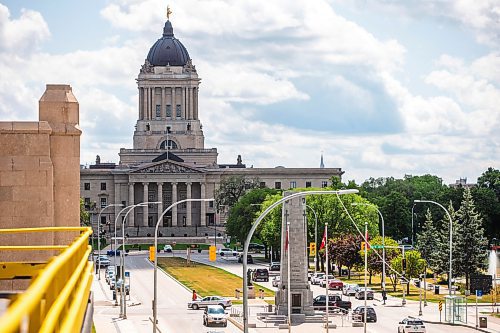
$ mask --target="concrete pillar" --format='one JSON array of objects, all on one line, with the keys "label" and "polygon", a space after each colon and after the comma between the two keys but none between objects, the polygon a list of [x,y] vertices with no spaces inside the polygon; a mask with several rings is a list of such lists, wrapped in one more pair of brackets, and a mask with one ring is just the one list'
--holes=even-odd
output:
[{"label": "concrete pillar", "polygon": [[[79,127],[79,104],[69,85],[47,85],[46,90],[39,101],[39,120],[48,122],[52,130],[50,137],[50,157],[53,168],[53,198],[54,226],[80,226],[80,139],[81,131]],[[59,232],[55,238],[56,243],[66,244],[73,236]]]},{"label": "concrete pillar", "polygon": [[192,88],[189,87],[188,90],[188,119],[193,119],[193,99]]},{"label": "concrete pillar", "polygon": [[[128,201],[127,206],[134,204],[134,183],[129,183],[129,197]],[[128,226],[133,227],[134,227],[135,215],[135,211],[133,211],[129,214],[128,219]]]},{"label": "concrete pillar", "polygon": [[[186,202],[186,226],[192,226],[192,207],[191,202]],[[191,199],[192,197],[192,183],[189,182],[185,184],[187,189],[186,194],[186,199]]]},{"label": "concrete pillar", "polygon": [[194,99],[194,104],[193,119],[197,120],[198,118],[198,90],[197,88],[193,88],[194,90],[194,96],[193,101]]},{"label": "concrete pillar", "polygon": [[183,119],[187,119],[186,114],[186,110],[185,106],[186,106],[185,100],[186,96],[185,89],[186,89],[185,87],[181,87],[181,118]]},{"label": "concrete pillar", "polygon": [[142,112],[143,96],[143,89],[140,87],[138,88],[139,92],[139,101],[138,112],[139,114],[138,119],[141,120],[142,118]]},{"label": "concrete pillar", "polygon": [[[206,202],[201,202],[200,219],[200,225],[202,226],[206,226]],[[201,190],[200,197],[200,199],[205,199],[205,184],[202,182],[200,186]]]},{"label": "concrete pillar", "polygon": [[171,88],[172,92],[172,119],[176,119],[176,98],[175,93],[176,95],[176,88],[174,87]]},{"label": "concrete pillar", "polygon": [[[177,196],[177,184],[178,183],[174,182],[172,184],[172,204],[173,204],[178,201]],[[177,206],[173,206],[172,211],[172,226],[176,226],[178,225],[177,220]]]},{"label": "concrete pillar", "polygon": [[[149,215],[148,205],[146,205],[142,207],[143,209],[143,226],[147,227],[148,225],[148,213]],[[148,202],[149,184],[150,183],[144,182],[143,185],[143,202]]]},{"label": "concrete pillar", "polygon": [[[114,204],[116,205],[121,204],[121,195],[120,186],[121,184],[115,182],[114,189],[114,199],[115,197]],[[123,207],[118,206],[114,206],[114,211],[113,222],[119,212]],[[100,221],[97,222],[100,223]]]},{"label": "concrete pillar", "polygon": [[[160,202],[157,207],[158,207],[158,218],[163,212],[163,184],[162,182],[158,182],[157,185],[157,201],[159,201]],[[163,226],[163,223],[161,223],[160,226]]]}]

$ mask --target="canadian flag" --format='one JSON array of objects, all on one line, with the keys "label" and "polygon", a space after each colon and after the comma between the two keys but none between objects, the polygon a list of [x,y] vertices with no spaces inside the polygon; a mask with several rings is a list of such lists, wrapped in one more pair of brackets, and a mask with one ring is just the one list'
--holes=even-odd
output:
[{"label": "canadian flag", "polygon": [[370,248],[369,242],[368,241],[369,239],[368,230],[366,230],[365,235],[366,249],[369,250]]},{"label": "canadian flag", "polygon": [[320,250],[323,249],[326,245],[327,232],[327,228],[325,224],[325,229],[324,233],[320,247]]},{"label": "canadian flag", "polygon": [[285,253],[288,249],[288,241],[289,243],[288,236],[288,225],[286,231],[285,247]]}]

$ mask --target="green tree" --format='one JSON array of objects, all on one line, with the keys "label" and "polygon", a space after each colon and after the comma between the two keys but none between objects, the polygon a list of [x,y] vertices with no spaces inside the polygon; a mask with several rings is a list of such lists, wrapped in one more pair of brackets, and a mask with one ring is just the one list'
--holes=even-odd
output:
[{"label": "green tree", "polygon": [[492,189],[494,191],[498,198],[500,198],[500,170],[490,167],[479,177],[477,182],[479,187]]},{"label": "green tree", "polygon": [[[383,253],[381,249],[374,249],[370,247],[367,252],[367,268],[369,275],[369,283],[371,284],[373,274],[381,274],[383,270],[383,263],[382,259],[383,257]],[[385,242],[386,250],[385,248],[386,263],[389,263],[398,253],[398,249],[394,248],[398,246],[396,241],[389,237],[385,237]],[[382,236],[377,236],[368,240],[370,246],[376,245],[377,246],[381,246],[384,244]],[[362,259],[362,264],[364,264],[364,250],[360,249],[359,253]]]},{"label": "green tree", "polygon": [[[420,251],[415,250],[411,250],[409,251],[405,251],[406,264],[406,268],[404,272],[404,277],[408,280],[419,277],[419,275],[423,273],[426,263],[425,259],[422,259]],[[391,272],[391,281],[393,285],[393,289],[395,292],[396,288],[397,282],[403,274],[403,270],[402,253],[391,260],[391,266],[394,271]],[[409,284],[407,284],[407,293],[409,293]]]},{"label": "green tree", "polygon": [[[438,235],[437,240],[436,255],[433,259],[433,263],[436,274],[441,274],[449,272],[449,242],[450,228],[449,230],[450,222],[448,216],[445,214],[438,224]],[[455,272],[457,269],[456,263],[459,250],[456,245],[459,229],[456,212],[451,202],[450,203],[447,209],[450,215],[452,222],[452,244],[453,242],[452,255],[453,258],[452,267]]]},{"label": "green tree", "polygon": [[456,260],[457,268],[457,273],[465,274],[467,290],[469,287],[469,280],[471,275],[487,268],[487,259],[488,255],[487,250],[488,241],[484,236],[484,230],[482,226],[482,218],[476,211],[474,201],[472,197],[470,189],[466,188],[464,192],[463,200],[459,209],[455,214],[459,223],[456,245],[458,251]]},{"label": "green tree", "polygon": [[[279,205],[268,213],[264,219],[259,227],[260,236],[264,243],[272,248],[271,259],[275,260],[279,258],[281,249],[281,232],[282,212],[281,207],[283,207]],[[270,206],[282,198],[282,194],[268,194],[262,204],[260,210],[259,215]]]},{"label": "green tree", "polygon": [[90,226],[90,213],[85,209],[85,205],[84,200],[83,198],[80,198],[80,225],[83,226]]},{"label": "green tree", "polygon": [[255,178],[249,179],[243,176],[232,176],[221,180],[219,187],[215,191],[215,200],[217,208],[224,206],[233,207],[236,202],[246,193],[251,190],[259,187],[259,180]]},{"label": "green tree", "polygon": [[417,240],[416,247],[426,261],[426,262],[432,270],[437,270],[437,257],[439,254],[437,250],[440,243],[437,237],[438,233],[434,225],[434,223],[430,209],[427,209],[425,216],[426,219],[420,231],[417,235]]},{"label": "green tree", "polygon": [[[243,243],[245,241],[248,234],[254,221],[258,215],[257,214],[260,210],[260,206],[264,201],[268,195],[277,193],[277,190],[265,188],[267,189],[254,189],[243,195],[234,205],[230,210],[226,225],[226,233]],[[259,236],[257,232],[257,237]]]},{"label": "green tree", "polygon": [[341,237],[337,237],[330,240],[329,245],[329,253],[331,262],[335,263],[339,271],[338,275],[340,276],[342,267],[343,266],[347,267],[348,271],[348,278],[350,279],[351,270],[354,266],[362,263],[362,258],[359,253],[360,249],[360,245],[362,240],[360,236],[352,234],[348,234]]}]

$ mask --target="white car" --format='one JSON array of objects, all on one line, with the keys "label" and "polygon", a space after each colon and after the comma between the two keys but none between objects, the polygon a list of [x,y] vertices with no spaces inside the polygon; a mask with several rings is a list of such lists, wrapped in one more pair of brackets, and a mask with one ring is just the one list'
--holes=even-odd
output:
[{"label": "white car", "polygon": [[171,253],[173,250],[172,246],[168,244],[166,245],[165,245],[163,249],[165,253]]},{"label": "white car", "polygon": [[315,285],[319,284],[322,277],[325,276],[325,273],[314,273],[312,277],[311,278],[311,284]]},{"label": "white car", "polygon": [[272,286],[277,288],[279,286],[280,282],[280,276],[275,276],[273,280],[272,281]]},{"label": "white car", "polygon": [[108,267],[111,263],[110,264],[110,259],[105,255],[99,255],[97,259],[97,265],[100,267]]},{"label": "white car", "polygon": [[232,301],[228,298],[223,297],[219,296],[208,296],[206,297],[197,299],[188,303],[188,308],[190,308],[194,310],[211,305],[219,305],[224,308],[231,307],[232,303]]},{"label": "white car", "polygon": [[[320,280],[319,285],[322,287],[326,287],[326,273]],[[331,281],[335,279],[333,275],[329,274],[328,276],[328,280]]]},{"label": "white car", "polygon": [[234,251],[228,248],[221,248],[219,251],[219,255],[222,256],[237,256],[238,254],[238,252],[236,251]]},{"label": "white car", "polygon": [[426,329],[424,324],[422,320],[418,318],[410,317],[408,317],[399,322],[398,331],[398,333],[426,333]]},{"label": "white car", "polygon": [[357,284],[345,284],[342,291],[343,295],[350,296],[355,296],[356,293],[359,288],[359,285]]},{"label": "white car", "polygon": [[203,324],[208,327],[209,326],[213,324],[220,324],[225,327],[227,326],[227,315],[225,312],[224,307],[223,307],[219,305],[209,305],[205,310],[203,316]]}]

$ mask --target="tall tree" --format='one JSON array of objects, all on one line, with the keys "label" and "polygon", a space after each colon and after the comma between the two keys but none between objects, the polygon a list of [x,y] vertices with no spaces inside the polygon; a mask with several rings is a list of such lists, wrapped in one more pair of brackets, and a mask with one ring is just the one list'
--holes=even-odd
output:
[{"label": "tall tree", "polygon": [[[367,251],[367,267],[369,275],[369,283],[371,284],[373,274],[381,274],[383,270],[382,259],[383,258],[381,249],[373,249],[371,246]],[[398,249],[396,248],[398,245],[396,241],[389,237],[385,237],[385,243],[386,249],[385,251],[386,263],[389,263],[398,253]],[[384,244],[382,236],[377,236],[369,240],[370,246],[376,245],[380,246]],[[360,249],[359,253],[362,258],[362,263],[364,263],[364,250]]]},{"label": "tall tree", "polygon": [[[434,263],[435,273],[440,274],[449,272],[449,248],[450,222],[448,216],[445,214],[438,224],[438,232],[436,254]],[[450,203],[447,208],[451,218],[452,222],[452,261],[453,259],[452,267],[453,271],[457,272],[457,267],[456,263],[459,250],[456,244],[457,243],[459,228],[456,212],[450,201]]]},{"label": "tall tree", "polygon": [[[278,259],[281,249],[281,222],[282,214],[281,205],[279,205],[271,211],[268,214],[264,219],[258,229],[261,238],[266,246],[270,246],[272,248],[271,259],[274,260]],[[260,207],[259,215],[270,206],[274,203],[282,198],[282,194],[274,194],[270,193],[272,194],[268,194]],[[273,192],[276,193],[276,190]]]},{"label": "tall tree", "polygon": [[482,217],[477,213],[470,189],[466,188],[460,208],[456,213],[457,220],[459,221],[459,230],[456,244],[458,251],[456,263],[458,273],[464,274],[466,279],[466,286],[469,290],[469,280],[471,275],[479,271],[487,268],[487,259],[488,255],[487,250],[488,241],[484,236],[484,230],[482,226]]},{"label": "tall tree", "polygon": [[259,180],[255,178],[249,179],[243,176],[232,176],[225,179],[222,179],[219,186],[215,191],[215,200],[217,208],[224,206],[233,207],[236,202],[246,193],[251,190],[259,187]]},{"label": "tall tree", "polygon": [[[409,251],[405,251],[406,267],[404,271],[404,275],[407,280],[418,277],[424,272],[424,268],[426,263],[424,259],[422,259],[420,251],[415,250],[411,250]],[[403,273],[403,268],[402,252],[391,261],[391,267],[397,272],[391,271],[391,280],[393,283],[393,289],[395,290],[398,279]],[[410,291],[408,282],[407,287],[407,294]]]},{"label": "tall tree", "polygon": [[425,221],[420,231],[417,235],[417,240],[416,247],[426,261],[427,265],[433,270],[436,270],[437,264],[437,257],[439,254],[437,250],[440,243],[437,237],[438,233],[434,225],[434,223],[430,209],[427,209],[425,216]]},{"label": "tall tree", "polygon": [[329,253],[331,261],[335,263],[337,267],[339,272],[339,277],[341,274],[342,265],[348,268],[348,278],[350,279],[351,270],[354,266],[362,263],[362,259],[359,252],[362,239],[359,235],[348,234],[341,237],[337,237],[333,239],[329,242]]}]

